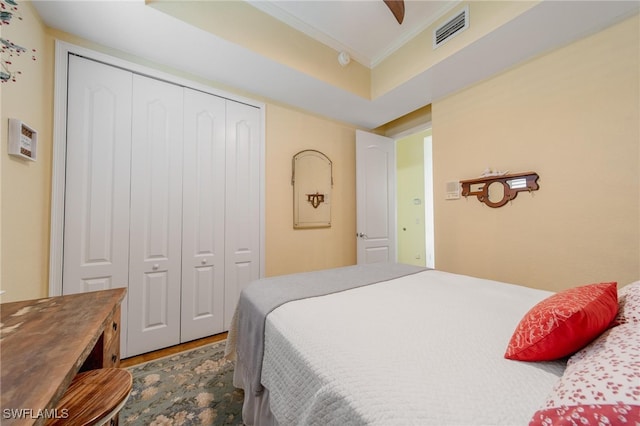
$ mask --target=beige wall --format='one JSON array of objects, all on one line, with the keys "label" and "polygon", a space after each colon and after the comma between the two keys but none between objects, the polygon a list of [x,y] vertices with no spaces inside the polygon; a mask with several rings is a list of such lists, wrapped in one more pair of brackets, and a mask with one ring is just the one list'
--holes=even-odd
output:
[{"label": "beige wall", "polygon": [[432,104],[427,105],[410,113],[400,117],[377,128],[372,131],[378,134],[394,138],[398,135],[410,133],[413,129],[430,127],[432,116],[431,110]]},{"label": "beige wall", "polygon": [[[555,290],[586,283],[611,280],[623,285],[640,278],[640,88],[639,83],[640,19],[637,15],[622,23],[524,64],[432,104],[436,243],[436,268],[444,270]],[[493,210],[474,198],[444,201],[445,181],[477,177],[487,166],[513,172],[534,171],[540,175],[540,189],[532,194],[522,193],[509,205]]]},{"label": "beige wall", "polygon": [[[52,50],[46,39],[45,28],[30,2],[21,2],[18,7],[23,20],[13,19],[9,25],[2,25],[2,36],[28,49],[36,49],[36,62],[31,59],[31,52],[27,52],[14,60],[14,69],[22,71],[16,81],[2,84],[2,116],[0,125],[2,138],[0,143],[1,181],[0,188],[2,201],[1,228],[1,288],[7,292],[1,297],[3,302],[41,297],[47,295],[48,281],[50,199],[51,152],[53,82],[52,63]],[[21,159],[7,155],[7,126],[9,118],[18,118],[38,131],[37,162]]]},{"label": "beige wall", "polygon": [[[266,123],[266,257],[265,274],[271,275],[355,264],[355,127],[332,121],[274,104],[267,104]],[[53,69],[54,37],[66,41],[217,88],[232,92],[230,88],[194,77],[178,70],[168,69],[126,54],[99,46],[65,33],[44,28],[28,1],[20,8],[24,19],[16,25],[3,26],[3,37],[19,40],[25,45],[37,49],[38,61],[26,63],[18,82],[5,84],[2,88],[2,213],[1,217],[2,252],[2,289],[8,291],[2,298],[3,302],[48,296],[48,290],[53,101]],[[318,149],[333,159],[334,181],[332,215],[332,228],[293,231],[291,172],[291,157],[302,149]],[[8,116],[20,118],[39,131],[38,161],[34,163],[15,159],[6,154],[6,124]],[[241,96],[253,97],[249,94],[237,92]]]},{"label": "beige wall", "polygon": [[[438,268],[545,288],[558,289],[585,282],[612,279],[622,283],[640,278],[639,147],[639,106],[638,16],[606,31],[558,50],[435,103],[432,109],[436,203],[436,264]],[[353,264],[355,260],[355,128],[269,102],[266,111],[266,275],[270,275]],[[153,64],[44,28],[28,2],[22,2],[22,21],[2,28],[3,36],[37,49],[38,60],[24,65],[19,81],[2,86],[1,201],[1,288],[7,291],[1,301],[7,301],[47,296],[48,280],[53,78],[53,36],[148,66]],[[291,156],[302,149],[319,149],[331,158],[334,165],[334,185],[331,229],[292,230]],[[492,210],[473,199],[444,202],[444,181],[474,177],[488,166],[520,171],[532,169],[541,175],[540,188],[533,197],[522,193],[511,205]],[[38,161],[29,164],[6,155],[6,124],[8,116],[20,118],[40,131]],[[158,67],[163,71],[190,78],[182,72]],[[216,82],[195,81],[220,88]]]},{"label": "beige wall", "polygon": [[[267,105],[266,150],[267,175],[266,180],[266,275],[270,276],[301,271],[307,271],[356,264],[355,171],[355,128],[276,105]],[[293,229],[293,191],[291,183],[291,158],[298,152],[306,149],[319,150],[329,157],[333,164],[333,181],[331,215],[331,228]]]}]

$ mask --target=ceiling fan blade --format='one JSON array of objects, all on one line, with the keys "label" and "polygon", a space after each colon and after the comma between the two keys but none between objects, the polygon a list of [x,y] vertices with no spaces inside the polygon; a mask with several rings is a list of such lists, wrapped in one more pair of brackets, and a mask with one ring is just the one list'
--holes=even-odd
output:
[{"label": "ceiling fan blade", "polygon": [[405,11],[404,0],[383,0],[388,7],[391,11],[399,24],[402,24],[404,17]]}]

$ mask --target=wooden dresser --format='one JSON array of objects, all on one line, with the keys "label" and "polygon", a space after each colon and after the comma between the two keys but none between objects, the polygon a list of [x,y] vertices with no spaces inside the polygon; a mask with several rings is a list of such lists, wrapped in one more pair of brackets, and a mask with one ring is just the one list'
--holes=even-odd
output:
[{"label": "wooden dresser", "polygon": [[48,418],[65,414],[54,412],[54,408],[76,374],[85,370],[106,367],[118,367],[120,363],[120,306],[127,289],[115,289],[33,300],[0,304],[0,408],[0,424],[15,425],[44,424]]}]

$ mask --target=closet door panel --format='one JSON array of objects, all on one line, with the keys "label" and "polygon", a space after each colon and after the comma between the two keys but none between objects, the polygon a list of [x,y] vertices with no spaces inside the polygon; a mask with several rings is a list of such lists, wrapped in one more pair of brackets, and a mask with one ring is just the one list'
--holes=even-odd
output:
[{"label": "closet door panel", "polygon": [[180,302],[182,205],[183,93],[181,87],[134,74],[133,85],[131,183],[130,258],[129,289],[129,319],[128,342],[129,356],[180,343]]},{"label": "closet door panel", "polygon": [[[129,242],[130,155],[131,143],[131,96],[132,74],[126,71],[76,56],[69,55],[68,92],[64,237],[63,258],[63,295],[128,286]],[[126,352],[126,333],[122,333],[121,349]],[[127,324],[126,311],[122,311],[122,323]]]},{"label": "closet door panel", "polygon": [[259,218],[260,182],[260,117],[258,108],[227,100],[226,151],[227,177],[226,188],[226,214],[225,269],[226,282],[225,293],[225,327],[229,327],[241,290],[250,282],[259,278],[259,248],[260,222]]},{"label": "closet door panel", "polygon": [[187,341],[207,336],[224,331],[224,281],[225,195],[225,99],[189,89],[185,89],[184,134],[183,210],[182,261],[182,286],[181,341]]}]

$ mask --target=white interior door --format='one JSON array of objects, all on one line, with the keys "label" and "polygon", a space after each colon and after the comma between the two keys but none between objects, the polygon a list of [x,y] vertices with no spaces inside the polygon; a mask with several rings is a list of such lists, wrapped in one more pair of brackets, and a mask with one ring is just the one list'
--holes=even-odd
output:
[{"label": "white interior door", "polygon": [[181,340],[183,342],[207,336],[224,331],[224,290],[225,188],[225,99],[189,89],[184,90],[184,158],[183,181],[182,287]]},{"label": "white interior door", "polygon": [[[66,169],[62,294],[70,294],[128,286],[129,248],[129,217],[131,126],[131,95],[132,73],[79,57],[70,54],[68,69],[68,95],[66,158]],[[122,307],[121,351],[126,354],[127,297]]]},{"label": "white interior door", "polygon": [[387,137],[356,130],[356,177],[357,219],[357,263],[396,262],[395,207],[396,199],[395,195],[396,177],[395,145],[393,139]]},{"label": "white interior door", "polygon": [[181,87],[134,74],[133,85],[131,184],[131,194],[129,296],[128,355],[129,356],[180,343],[180,332],[181,263],[183,127],[183,91]]},{"label": "white interior door", "polygon": [[259,278],[260,270],[260,109],[251,106],[227,100],[226,135],[226,189],[225,280],[225,330],[229,327],[241,290],[250,282]]}]

